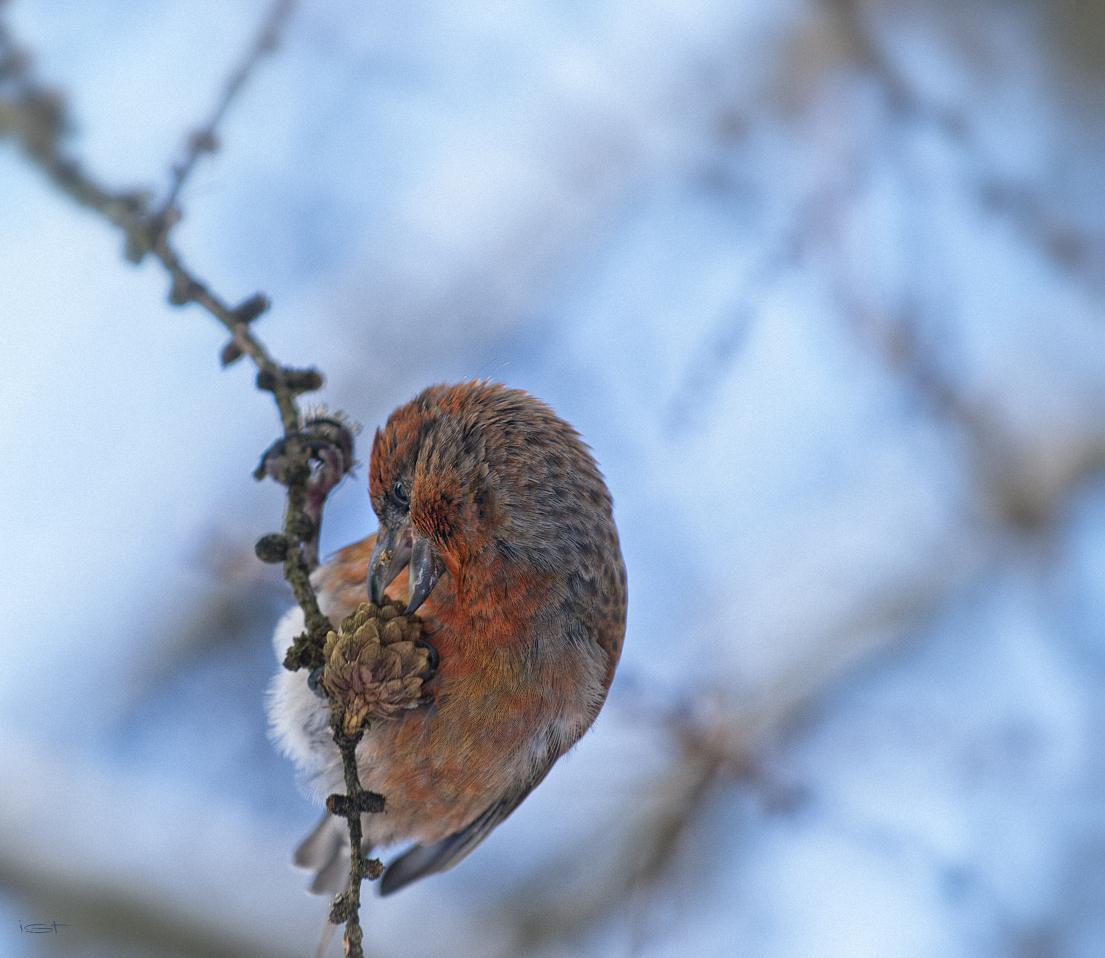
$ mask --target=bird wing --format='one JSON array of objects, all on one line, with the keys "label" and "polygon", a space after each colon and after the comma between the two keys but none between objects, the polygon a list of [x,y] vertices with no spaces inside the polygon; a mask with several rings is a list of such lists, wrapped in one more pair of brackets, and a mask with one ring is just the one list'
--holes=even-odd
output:
[{"label": "bird wing", "polygon": [[389,895],[426,875],[450,869],[475,849],[497,825],[503,822],[544,778],[554,763],[558,753],[554,753],[534,774],[523,787],[494,803],[467,826],[431,845],[414,847],[393,861],[384,871],[380,884],[380,896]]}]

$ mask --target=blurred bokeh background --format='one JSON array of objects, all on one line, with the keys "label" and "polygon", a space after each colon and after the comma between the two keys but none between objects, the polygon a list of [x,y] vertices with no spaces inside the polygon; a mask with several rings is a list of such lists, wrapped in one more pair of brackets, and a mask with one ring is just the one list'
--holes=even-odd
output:
[{"label": "blurred bokeh background", "polygon": [[[277,50],[259,65],[220,128],[221,148],[187,181],[175,243],[197,273],[232,303],[263,289],[275,302],[256,330],[279,359],[327,373],[322,399],[372,429],[429,382],[491,376],[544,398],[590,442],[613,490],[632,591],[625,657],[600,722],[503,827],[456,869],[363,910],[371,956],[756,956],[760,958],[1088,958],[1105,954],[1105,9],[1101,0],[376,0],[300,0]],[[246,362],[219,370],[224,334],[199,308],[171,309],[158,263],[126,264],[118,231],[63,197],[11,142],[0,139],[0,538],[6,549],[0,593],[0,957],[309,956],[328,911],[288,861],[317,814],[265,737],[264,692],[277,667],[268,636],[291,596],[251,546],[280,522],[282,491],[249,475],[279,427]],[[268,0],[7,0],[0,14],[41,80],[64,91],[74,122],[69,146],[105,184],[163,192],[189,133],[204,120],[268,11]],[[362,470],[333,495],[322,534],[325,553],[375,529]],[[48,935],[20,931],[30,922],[60,924]]]}]

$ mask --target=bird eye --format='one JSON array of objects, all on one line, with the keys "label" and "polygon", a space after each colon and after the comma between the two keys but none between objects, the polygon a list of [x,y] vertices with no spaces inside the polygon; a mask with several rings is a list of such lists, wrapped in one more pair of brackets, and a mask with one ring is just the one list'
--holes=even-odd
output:
[{"label": "bird eye", "polygon": [[402,480],[397,480],[393,486],[392,492],[395,499],[401,506],[409,506],[409,497]]}]

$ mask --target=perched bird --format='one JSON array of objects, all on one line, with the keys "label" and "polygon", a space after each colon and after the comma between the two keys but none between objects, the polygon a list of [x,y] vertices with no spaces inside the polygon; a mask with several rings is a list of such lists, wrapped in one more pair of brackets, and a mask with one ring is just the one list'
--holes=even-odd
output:
[{"label": "perched bird", "polygon": [[[395,411],[373,438],[368,488],[379,525],[377,534],[345,548],[313,574],[321,606],[335,626],[367,599],[398,598],[422,621],[423,635],[437,655],[424,704],[370,724],[356,752],[362,785],[386,797],[386,812],[362,816],[366,846],[416,843],[387,867],[379,886],[383,895],[458,863],[513,811],[594,721],[606,697],[620,655],[626,623],[627,581],[609,493],[591,454],[575,430],[543,403],[519,390],[478,381],[430,388]],[[328,726],[328,705],[301,671],[279,673],[271,690],[270,713],[275,739],[300,768],[317,798],[344,790],[340,757]],[[297,851],[296,864],[318,870],[312,890],[335,891],[344,882],[349,842],[344,819],[327,817]],[[296,608],[277,627],[274,643],[281,662],[293,636],[302,630],[302,615]]]}]

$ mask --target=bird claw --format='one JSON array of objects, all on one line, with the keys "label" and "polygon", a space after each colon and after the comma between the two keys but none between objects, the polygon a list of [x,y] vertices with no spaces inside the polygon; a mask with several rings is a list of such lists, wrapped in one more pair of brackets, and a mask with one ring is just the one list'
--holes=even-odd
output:
[{"label": "bird claw", "polygon": [[308,419],[302,429],[277,440],[265,451],[254,474],[255,479],[260,480],[268,476],[286,486],[291,484],[296,477],[289,473],[288,445],[294,441],[306,450],[310,472],[306,478],[306,497],[303,511],[311,521],[302,537],[305,557],[310,570],[318,565],[318,538],[323,506],[328,495],[354,467],[354,427],[339,417],[321,415]]},{"label": "bird claw", "polygon": [[435,693],[429,686],[430,681],[434,678],[437,672],[440,660],[440,656],[435,647],[424,639],[417,639],[414,644],[426,650],[428,657],[428,665],[423,677],[423,693],[416,706],[426,706],[435,704]]},{"label": "bird claw", "polygon": [[277,440],[264,452],[254,475],[259,481],[267,476],[283,484],[287,484],[284,470],[287,463],[286,455],[288,443],[293,440],[297,440],[306,447],[310,461],[321,465],[312,472],[311,481],[319,484],[329,480],[326,490],[327,494],[346,473],[351,471],[355,464],[353,457],[354,434],[349,425],[335,417],[322,416],[306,421],[303,429],[289,434]]},{"label": "bird claw", "polygon": [[308,676],[307,683],[310,690],[317,696],[324,699],[328,699],[328,694],[322,684],[322,679],[325,666],[319,666],[312,671]]},{"label": "bird claw", "polygon": [[428,670],[423,681],[428,681],[436,675],[440,659],[439,655],[435,647],[423,639],[418,639],[415,643],[426,650],[429,658]]}]

